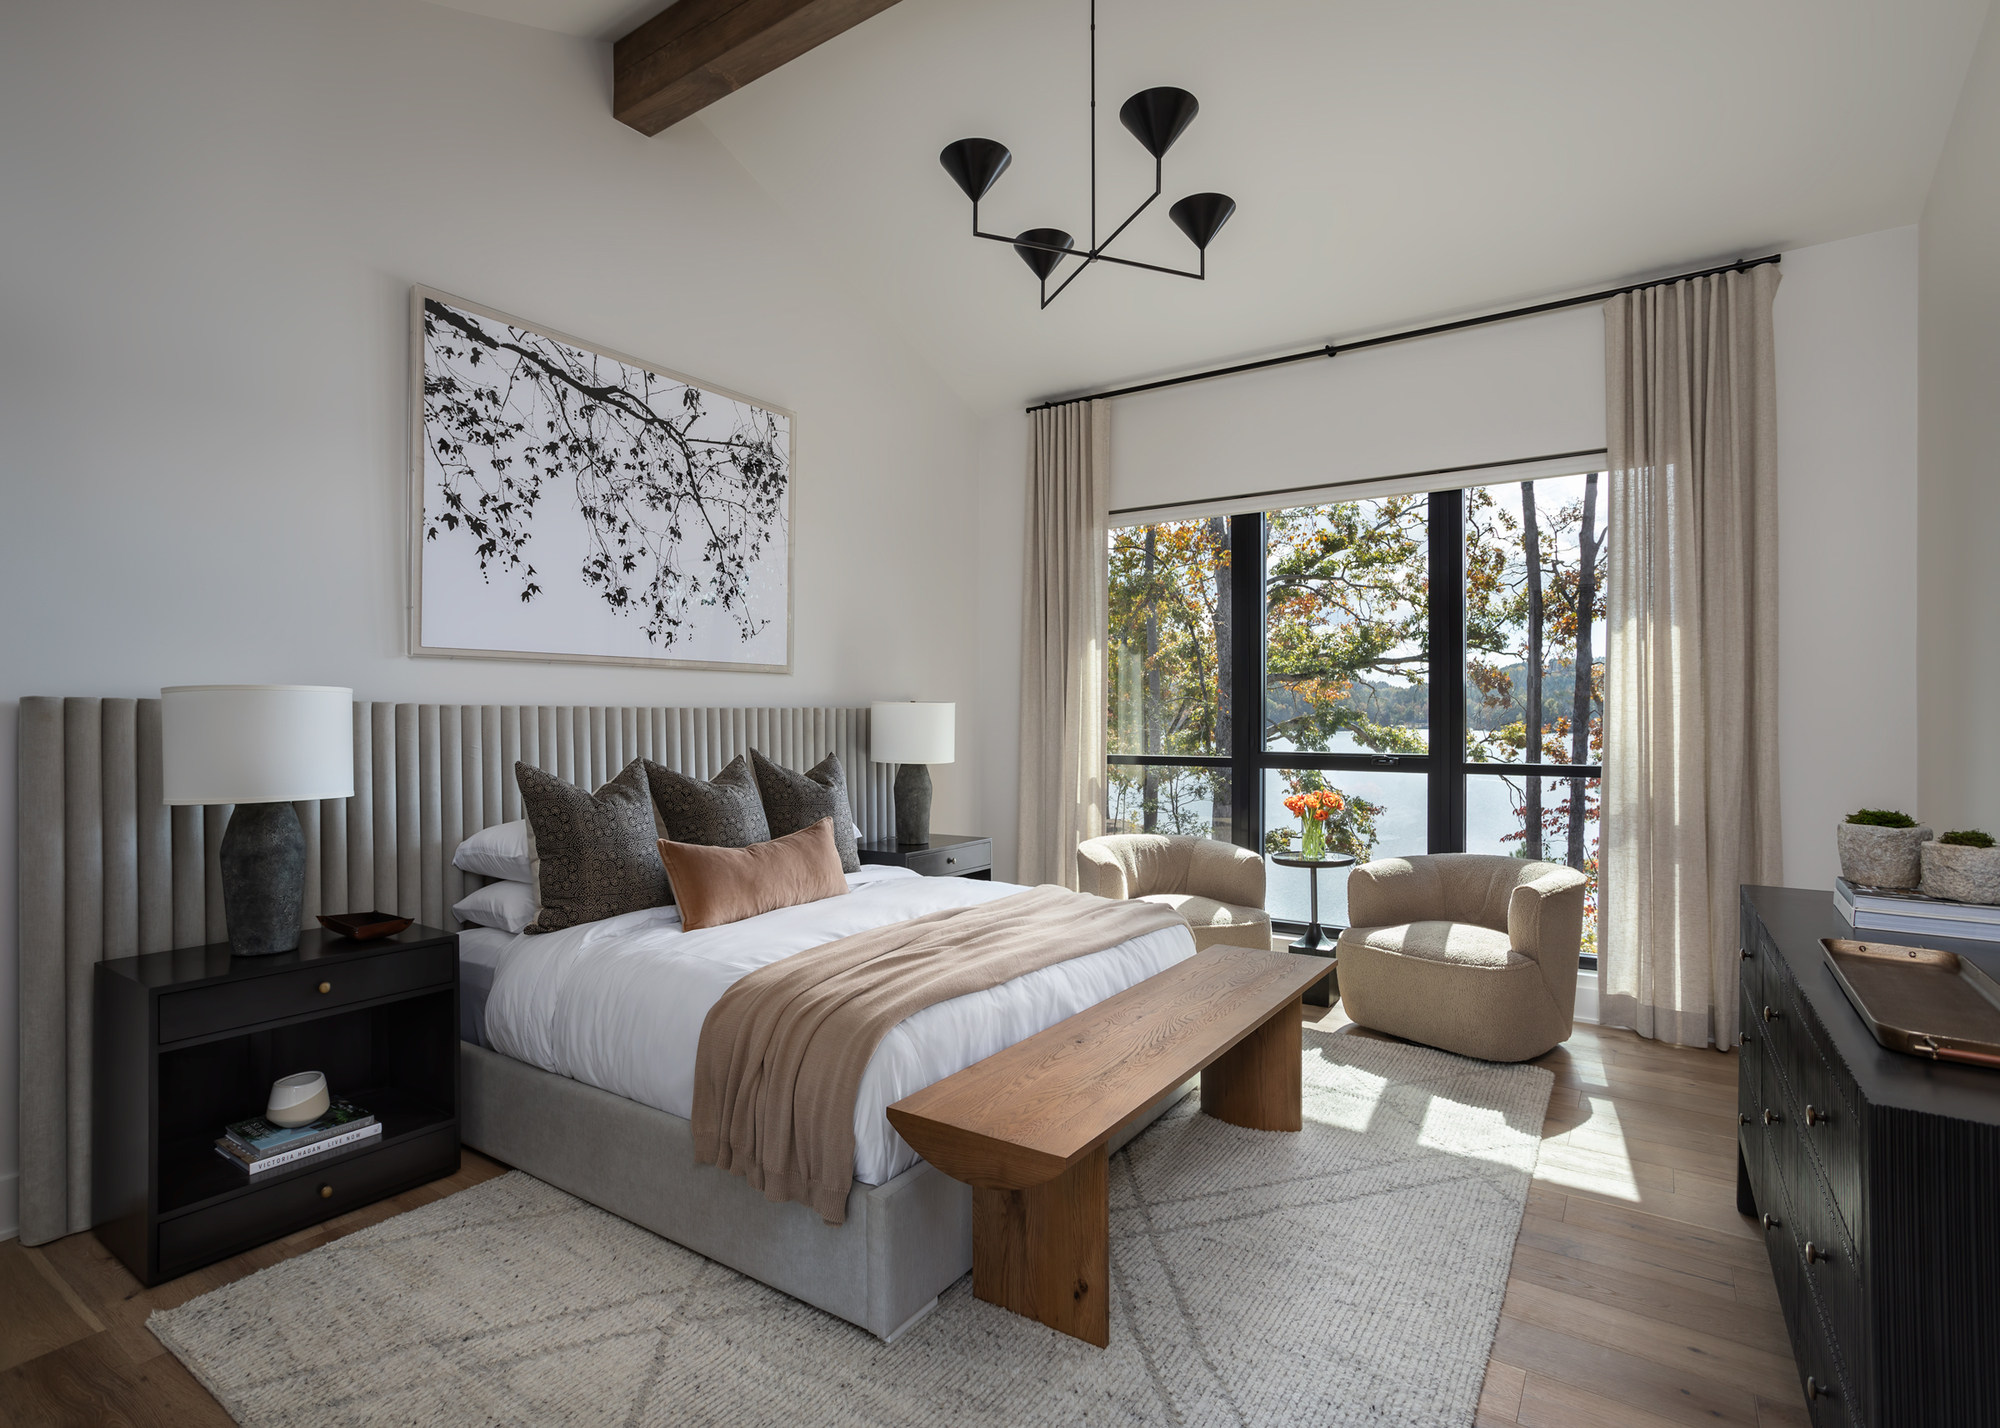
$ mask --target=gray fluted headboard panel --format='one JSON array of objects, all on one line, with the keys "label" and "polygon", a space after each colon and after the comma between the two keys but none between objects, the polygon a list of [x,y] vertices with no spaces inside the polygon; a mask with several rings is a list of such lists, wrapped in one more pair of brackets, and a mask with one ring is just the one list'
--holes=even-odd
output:
[{"label": "gray fluted headboard panel", "polygon": [[[98,960],[225,940],[217,852],[231,807],[166,807],[161,801],[160,705],[157,699],[28,698],[21,701],[18,738],[21,1126],[20,1235],[29,1246],[89,1228],[92,978]],[[753,747],[781,765],[804,769],[834,751],[845,769],[855,818],[870,838],[893,833],[891,769],[869,761],[867,708],[676,708],[355,703],[354,710],[355,795],[348,799],[295,804],[308,841],[304,925],[320,912],[380,909],[451,929],[450,907],[482,881],[451,866],[456,844],[479,829],[522,817],[512,765],[518,760],[594,789],[638,756],[704,779]]]}]

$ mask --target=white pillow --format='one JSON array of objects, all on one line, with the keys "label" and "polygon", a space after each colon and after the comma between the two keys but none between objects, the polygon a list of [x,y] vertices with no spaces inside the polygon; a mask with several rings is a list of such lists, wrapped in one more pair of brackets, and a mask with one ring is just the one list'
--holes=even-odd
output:
[{"label": "white pillow", "polygon": [[477,890],[456,904],[453,911],[461,921],[499,929],[511,933],[521,933],[536,916],[536,904],[532,886],[528,882],[508,880],[491,883]]},{"label": "white pillow", "polygon": [[529,830],[527,821],[522,819],[485,828],[461,843],[454,854],[453,865],[462,870],[494,878],[532,884],[533,876],[529,847]]}]

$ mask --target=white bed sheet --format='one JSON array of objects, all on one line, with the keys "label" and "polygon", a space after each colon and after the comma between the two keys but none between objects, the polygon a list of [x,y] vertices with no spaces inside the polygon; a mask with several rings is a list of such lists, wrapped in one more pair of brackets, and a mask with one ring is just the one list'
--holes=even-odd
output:
[{"label": "white bed sheet", "polygon": [[460,1037],[484,1048],[488,1045],[485,1030],[485,1005],[491,991],[500,959],[517,935],[501,929],[469,924],[458,934]]},{"label": "white bed sheet", "polygon": [[[871,866],[848,876],[849,894],[719,927],[685,933],[673,908],[650,909],[554,933],[514,936],[502,952],[484,1014],[487,1043],[494,1051],[682,1117],[691,1117],[696,1048],[706,1014],[729,986],[752,970],[826,942],[942,909],[976,905],[1024,890],[1019,885],[954,878],[923,878],[903,868]],[[1195,954],[1192,934],[1178,925],[920,1011],[889,1031],[865,1069],[855,1110],[856,1180],[881,1185],[919,1160],[888,1123],[887,1106]]]}]

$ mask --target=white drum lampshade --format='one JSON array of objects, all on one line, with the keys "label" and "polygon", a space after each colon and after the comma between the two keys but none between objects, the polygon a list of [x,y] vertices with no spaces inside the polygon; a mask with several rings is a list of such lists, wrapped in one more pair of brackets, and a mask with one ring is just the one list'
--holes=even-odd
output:
[{"label": "white drum lampshade", "polygon": [[929,842],[929,823],[932,788],[927,765],[954,762],[955,703],[877,702],[871,706],[870,749],[872,761],[899,764],[894,784],[897,841],[903,846],[922,846]]},{"label": "white drum lampshade", "polygon": [[264,955],[297,949],[303,910],[305,840],[292,804],[296,802],[350,797],[354,793],[352,690],[338,687],[221,685],[162,689],[163,801],[169,805],[235,805],[220,847],[220,872],[230,943],[235,955]]},{"label": "white drum lampshade", "polygon": [[219,685],[162,688],[163,774],[164,802],[173,805],[291,802],[350,797],[353,793],[353,690],[334,687]]}]

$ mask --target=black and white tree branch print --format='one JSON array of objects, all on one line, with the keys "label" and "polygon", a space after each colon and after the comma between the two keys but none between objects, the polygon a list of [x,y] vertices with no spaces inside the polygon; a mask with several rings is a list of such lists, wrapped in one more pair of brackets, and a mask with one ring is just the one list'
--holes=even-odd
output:
[{"label": "black and white tree branch print", "polygon": [[[727,619],[744,645],[771,623],[752,598],[754,573],[769,544],[786,540],[790,428],[773,413],[513,325],[468,313],[426,296],[422,312],[424,440],[436,487],[422,515],[426,543],[464,542],[487,584],[504,583],[526,605],[544,597],[547,582],[566,578],[568,560],[598,600],[616,614],[642,623],[646,641],[664,655],[686,640],[696,619]],[[561,492],[572,493],[585,528],[582,550],[539,542],[537,521]]]}]

